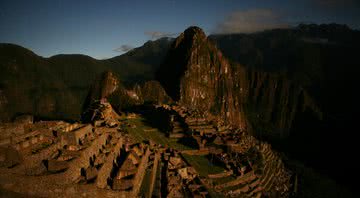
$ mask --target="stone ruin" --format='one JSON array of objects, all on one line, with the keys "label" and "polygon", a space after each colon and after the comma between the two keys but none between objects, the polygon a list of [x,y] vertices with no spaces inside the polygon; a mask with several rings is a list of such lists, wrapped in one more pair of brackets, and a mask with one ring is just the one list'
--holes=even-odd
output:
[{"label": "stone ruin", "polygon": [[[191,111],[179,106],[168,106],[166,110],[171,112],[169,120],[173,127],[172,134],[181,134],[195,139],[199,145],[199,150],[186,150],[182,151],[160,145],[153,141],[145,142],[135,142],[131,134],[126,133],[121,126],[124,118],[120,118],[106,102],[99,106],[100,110],[96,110],[91,124],[56,122],[49,122],[33,123],[30,131],[13,137],[9,142],[0,147],[0,166],[9,168],[17,174],[29,177],[38,176],[45,178],[56,176],[57,181],[51,181],[62,185],[81,184],[93,186],[100,192],[111,192],[113,196],[144,197],[213,197],[219,195],[231,197],[260,197],[268,193],[273,193],[285,198],[291,187],[290,180],[290,173],[286,171],[279,155],[273,151],[270,146],[227,126],[220,125],[213,119],[202,117],[197,118]],[[198,169],[190,165],[192,161],[188,161],[183,157],[186,155],[205,155],[214,156],[214,160],[221,164],[224,172],[199,176]],[[109,123],[110,120],[116,122],[115,126]],[[37,191],[38,195],[43,192]],[[179,138],[180,136],[170,138]]]},{"label": "stone ruin", "polygon": [[[269,144],[261,142],[241,131],[223,123],[215,118],[202,115],[199,112],[190,110],[184,107],[175,105],[165,108],[173,113],[172,117],[177,117],[178,120],[183,120],[182,130],[178,130],[186,136],[193,138],[198,143],[199,151],[184,151],[183,153],[194,155],[203,155],[210,154],[215,156],[221,165],[222,163],[226,170],[224,173],[214,174],[208,174],[209,187],[215,189],[216,192],[232,197],[244,196],[249,197],[261,196],[266,192],[275,194],[278,196],[286,197],[291,187],[290,180],[291,174],[285,168],[279,155],[272,151]],[[230,177],[236,177],[231,181],[214,185],[212,184]],[[237,160],[238,159],[256,158],[241,162]],[[223,149],[217,149],[220,145]],[[215,148],[213,145],[217,145]]]}]

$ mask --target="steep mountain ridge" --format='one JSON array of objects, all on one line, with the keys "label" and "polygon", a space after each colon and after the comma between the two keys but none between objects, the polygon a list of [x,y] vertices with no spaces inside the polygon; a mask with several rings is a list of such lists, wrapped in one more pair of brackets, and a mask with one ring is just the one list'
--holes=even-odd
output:
[{"label": "steep mountain ridge", "polygon": [[205,34],[199,27],[190,27],[175,40],[170,50],[164,63],[158,72],[158,78],[173,99],[190,108],[202,110],[205,113],[209,113],[214,115],[218,115],[223,119],[225,123],[232,123],[244,130],[246,129],[246,119],[240,105],[235,98],[234,92],[232,92],[233,86],[232,68],[226,59],[224,59],[221,53],[213,44],[208,42]]},{"label": "steep mountain ridge", "polygon": [[[254,113],[248,114],[249,120],[253,120],[253,125],[259,136],[271,141],[276,148],[285,152],[289,156],[299,160],[321,172],[334,178],[339,182],[357,189],[353,175],[359,175],[358,169],[354,163],[332,163],[334,156],[341,156],[345,159],[351,159],[355,154],[357,137],[353,130],[357,128],[357,116],[360,108],[358,103],[360,99],[357,93],[360,73],[358,54],[360,50],[360,31],[351,29],[343,25],[333,24],[318,25],[313,24],[309,25],[300,25],[294,29],[273,30],[252,34],[211,35],[210,39],[218,46],[229,60],[240,63],[250,70],[264,71],[270,75],[283,75],[292,83],[285,86],[294,85],[300,85],[305,92],[301,92],[299,104],[307,103],[311,106],[316,103],[317,108],[305,109],[304,113],[296,114],[287,114],[284,121],[288,123],[291,119],[292,127],[280,139],[269,136],[269,134],[276,134],[277,130],[272,121],[266,121],[270,111],[281,115],[282,110],[278,110],[274,107],[269,109],[265,107],[257,110],[261,114]],[[300,93],[295,89],[291,88],[286,92],[290,96],[288,101],[294,101],[292,95]],[[282,108],[286,113],[295,107],[300,108],[287,102],[288,106]],[[271,93],[274,91],[260,91],[264,93]]]},{"label": "steep mountain ridge", "polygon": [[156,70],[163,61],[166,54],[173,40],[172,38],[165,37],[154,41],[147,41],[143,46],[133,49],[122,55],[101,61],[102,64],[106,65],[114,71],[118,73],[123,80],[126,85],[132,85],[135,83],[143,83],[147,81],[155,79],[154,75]]},{"label": "steep mountain ridge", "polygon": [[[234,63],[230,63],[207,37],[201,29],[197,27],[190,27],[175,40],[163,64],[158,71],[158,79],[172,98],[188,108],[198,109],[207,114],[218,116],[227,124],[231,124],[244,130],[251,131],[251,126],[258,127],[264,125],[260,130],[255,130],[255,132],[261,132],[267,135],[282,136],[284,131],[289,130],[296,113],[302,112],[307,108],[321,115],[321,112],[302,87],[288,80],[284,75],[278,74],[273,74],[253,69],[248,69],[241,65]],[[273,127],[264,133],[266,123],[273,123]],[[272,130],[277,130],[278,134],[274,135]]]},{"label": "steep mountain ridge", "polygon": [[267,138],[275,138],[275,139],[287,137],[289,135],[289,131],[292,127],[295,117],[306,111],[312,112],[314,115],[314,119],[322,120],[323,114],[318,105],[303,87],[298,83],[287,78],[284,74],[259,71],[252,69],[240,68],[241,72],[245,72],[247,75],[245,78],[247,82],[247,90],[242,93],[245,96],[242,96],[246,109],[246,114],[252,126],[255,135]]}]

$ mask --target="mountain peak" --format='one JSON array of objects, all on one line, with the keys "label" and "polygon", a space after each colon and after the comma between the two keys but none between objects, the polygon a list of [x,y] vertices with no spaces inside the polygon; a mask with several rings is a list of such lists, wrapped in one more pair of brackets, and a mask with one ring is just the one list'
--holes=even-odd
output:
[{"label": "mountain peak", "polygon": [[240,102],[237,102],[233,92],[234,88],[232,70],[228,61],[216,47],[212,42],[208,40],[204,32],[198,27],[188,27],[175,41],[169,51],[164,63],[157,72],[157,78],[164,88],[169,96],[180,104],[190,109],[199,109],[203,115],[212,115],[219,118],[228,124],[233,124],[238,126],[242,129],[246,129],[246,121],[240,110]]},{"label": "mountain peak", "polygon": [[195,26],[192,26],[188,28],[184,31],[184,34],[185,38],[202,38],[202,39],[206,38],[206,36],[203,30],[199,27]]}]

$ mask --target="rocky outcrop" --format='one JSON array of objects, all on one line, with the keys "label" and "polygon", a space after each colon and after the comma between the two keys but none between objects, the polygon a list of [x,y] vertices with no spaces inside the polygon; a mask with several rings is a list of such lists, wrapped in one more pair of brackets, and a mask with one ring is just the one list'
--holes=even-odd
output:
[{"label": "rocky outcrop", "polygon": [[151,103],[158,104],[167,103],[171,101],[171,99],[167,94],[164,89],[158,81],[146,81],[137,91],[137,92],[141,91],[142,92],[138,94],[141,95],[142,99],[145,103]]},{"label": "rocky outcrop", "polygon": [[107,71],[102,74],[93,84],[90,89],[87,97],[84,103],[83,110],[83,116],[88,117],[84,120],[88,120],[89,116],[84,115],[88,113],[89,109],[92,109],[93,104],[96,104],[102,101],[109,101],[112,106],[113,106],[114,110],[119,111],[130,108],[137,105],[141,105],[145,103],[157,104],[161,104],[166,103],[171,101],[171,98],[167,95],[165,91],[159,82],[155,81],[148,81],[142,84],[143,85],[136,84],[131,88],[127,88],[123,86],[120,80],[117,75],[110,71]]},{"label": "rocky outcrop", "polygon": [[95,82],[92,86],[85,102],[85,106],[86,106],[90,103],[106,98],[107,98],[117,90],[118,90],[120,86],[120,82],[118,78],[117,78],[113,72],[108,71],[101,74],[101,75]]},{"label": "rocky outcrop", "polygon": [[101,74],[98,78],[93,84],[89,90],[88,94],[84,103],[83,110],[85,112],[93,105],[91,104],[97,103],[100,101],[109,101],[115,110],[119,111],[124,108],[141,103],[141,100],[133,90],[127,89],[122,85],[120,79],[116,74],[111,71],[108,71]]},{"label": "rocky outcrop", "polygon": [[246,129],[246,119],[241,105],[237,99],[234,89],[233,70],[229,62],[223,57],[221,52],[209,41],[203,31],[197,27],[190,27],[175,40],[164,63],[159,70],[157,76],[167,92],[172,98],[188,108],[201,110],[205,114],[209,114],[219,116],[226,122],[235,124],[242,129]]},{"label": "rocky outcrop", "polygon": [[172,98],[188,108],[200,110],[208,117],[214,116],[224,120],[225,124],[231,124],[243,130],[269,132],[278,131],[280,136],[284,135],[283,132],[289,129],[297,112],[301,112],[308,108],[315,112],[321,117],[321,112],[302,87],[286,78],[286,76],[280,73],[271,73],[247,68],[239,64],[232,63],[226,58],[222,54],[210,40],[209,40],[201,29],[197,27],[190,27],[175,40],[171,47],[164,63],[160,68],[157,74],[158,79],[162,84],[167,92]]}]

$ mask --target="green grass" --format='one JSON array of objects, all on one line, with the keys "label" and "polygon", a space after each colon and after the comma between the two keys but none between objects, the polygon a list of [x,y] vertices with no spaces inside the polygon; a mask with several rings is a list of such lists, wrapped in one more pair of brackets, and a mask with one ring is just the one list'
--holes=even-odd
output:
[{"label": "green grass", "polygon": [[158,144],[164,145],[168,145],[170,147],[181,151],[182,150],[188,150],[193,149],[189,147],[180,143],[178,143],[176,139],[172,139],[168,138],[165,134],[161,132],[157,129],[146,125],[143,121],[144,121],[143,118],[138,118],[136,119],[128,119],[127,122],[132,125],[134,125],[137,127],[135,128],[128,127],[127,129],[129,133],[135,140],[136,141],[141,142],[145,140],[152,140]]},{"label": "green grass", "polygon": [[215,174],[224,172],[224,168],[214,165],[204,156],[193,155],[183,154],[183,156],[188,163],[193,167],[194,167],[199,174],[200,176],[207,177],[209,173],[210,174]]}]

